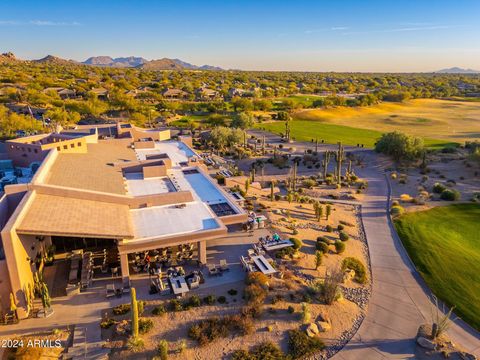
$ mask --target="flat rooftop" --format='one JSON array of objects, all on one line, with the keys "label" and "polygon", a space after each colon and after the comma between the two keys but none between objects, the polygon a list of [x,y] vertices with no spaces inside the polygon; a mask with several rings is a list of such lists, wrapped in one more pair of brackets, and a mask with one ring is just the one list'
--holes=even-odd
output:
[{"label": "flat rooftop", "polygon": [[182,142],[176,141],[155,141],[155,149],[135,149],[137,156],[138,160],[145,160],[147,155],[168,154],[168,155],[172,162],[172,167],[177,167],[181,165],[179,163],[188,162],[188,159],[196,155],[195,152]]},{"label": "flat rooftop", "polygon": [[176,191],[174,186],[169,177],[145,178],[143,177],[143,173],[128,173],[124,174],[126,186],[127,194],[134,196],[139,196],[153,194],[165,193],[172,192]]},{"label": "flat rooftop", "polygon": [[180,208],[174,205],[159,206],[148,208],[130,210],[131,213],[135,236],[135,240],[157,238],[191,233],[206,230],[211,230],[220,228],[220,226],[216,221],[214,216],[210,209],[204,204],[200,202],[191,202]]},{"label": "flat rooftop", "polygon": [[47,184],[111,193],[122,194],[126,194],[125,185],[121,169],[115,167],[111,164],[124,161],[133,161],[137,159],[134,151],[128,147],[128,141],[116,140],[99,140],[98,144],[87,144],[88,153],[59,153],[57,158],[54,163],[46,180]]}]

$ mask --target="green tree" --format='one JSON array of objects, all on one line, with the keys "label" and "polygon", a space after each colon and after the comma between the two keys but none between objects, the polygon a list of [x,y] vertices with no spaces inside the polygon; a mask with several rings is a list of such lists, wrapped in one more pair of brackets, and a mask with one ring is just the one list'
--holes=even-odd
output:
[{"label": "green tree", "polygon": [[252,114],[243,112],[238,114],[232,119],[231,126],[237,128],[243,129],[247,129],[252,128],[255,122],[253,115]]},{"label": "green tree", "polygon": [[421,157],[424,151],[424,144],[422,138],[413,137],[397,131],[394,132],[386,133],[379,139],[375,145],[375,151],[391,156],[395,161],[406,160],[414,160]]}]

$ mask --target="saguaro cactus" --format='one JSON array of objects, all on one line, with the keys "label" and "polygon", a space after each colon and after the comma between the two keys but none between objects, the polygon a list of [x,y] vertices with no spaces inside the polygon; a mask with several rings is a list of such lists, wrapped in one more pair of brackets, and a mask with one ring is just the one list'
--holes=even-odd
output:
[{"label": "saguaro cactus", "polygon": [[270,194],[270,199],[273,203],[274,199],[274,188],[275,184],[274,180],[271,181]]},{"label": "saguaro cactus", "polygon": [[324,156],[322,161],[323,173],[323,179],[325,180],[327,176],[328,167],[331,157],[331,152],[329,151],[325,151]]},{"label": "saguaro cactus", "polygon": [[133,338],[137,338],[139,333],[139,320],[138,305],[136,297],[136,290],[132,286],[131,291],[131,324],[132,336]]},{"label": "saguaro cactus", "polygon": [[337,164],[336,171],[336,176],[337,184],[340,184],[341,182],[341,169],[342,163],[344,156],[344,150],[343,146],[341,142],[338,142],[338,149],[336,153],[336,160]]}]

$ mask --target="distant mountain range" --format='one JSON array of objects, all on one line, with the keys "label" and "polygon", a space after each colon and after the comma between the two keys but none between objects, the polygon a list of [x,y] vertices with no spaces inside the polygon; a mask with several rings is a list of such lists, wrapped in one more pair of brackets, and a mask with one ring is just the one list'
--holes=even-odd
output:
[{"label": "distant mountain range", "polygon": [[466,69],[458,67],[453,67],[451,68],[442,69],[438,71],[436,71],[436,73],[453,74],[475,74],[480,73],[480,70]]},{"label": "distant mountain range", "polygon": [[[48,55],[42,59],[30,60],[35,63],[39,63],[61,65],[78,64],[103,67],[126,68],[136,68],[148,70],[222,70],[222,68],[214,66],[208,65],[197,66],[183,61],[179,59],[174,59],[164,58],[150,61],[141,57],[133,57],[135,56],[113,58],[109,56],[101,56],[91,57],[82,62],[64,59],[53,55]],[[11,63],[25,61],[15,57],[14,53],[8,52],[9,53],[0,54],[0,63]]]},{"label": "distant mountain range", "polygon": [[149,70],[182,70],[186,69],[193,70],[222,70],[221,68],[209,65],[198,66],[183,61],[179,59],[174,59],[164,58],[150,61],[140,57],[126,57],[112,58],[109,56],[99,56],[97,57],[91,57],[82,63],[82,64],[109,67],[134,67]]}]

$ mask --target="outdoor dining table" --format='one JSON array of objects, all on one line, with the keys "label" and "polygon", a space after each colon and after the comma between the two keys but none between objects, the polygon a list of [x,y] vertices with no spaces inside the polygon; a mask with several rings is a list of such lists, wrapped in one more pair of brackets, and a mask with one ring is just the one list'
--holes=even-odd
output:
[{"label": "outdoor dining table", "polygon": [[177,276],[175,277],[170,277],[169,280],[172,290],[175,295],[179,295],[182,296],[189,291],[189,288],[184,276]]},{"label": "outdoor dining table", "polygon": [[251,257],[257,267],[263,274],[268,275],[272,274],[277,272],[262,254],[259,256],[255,256]]},{"label": "outdoor dining table", "polygon": [[273,241],[266,243],[262,243],[263,248],[267,251],[278,250],[287,247],[293,246],[293,244],[291,241],[287,240],[282,240],[284,241],[277,241],[279,242]]}]

